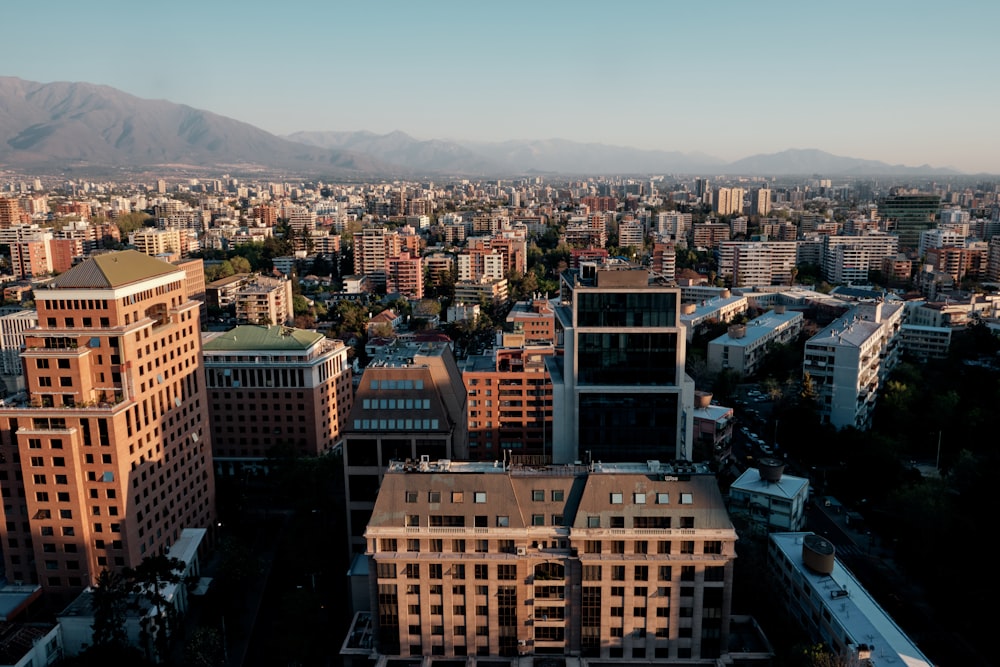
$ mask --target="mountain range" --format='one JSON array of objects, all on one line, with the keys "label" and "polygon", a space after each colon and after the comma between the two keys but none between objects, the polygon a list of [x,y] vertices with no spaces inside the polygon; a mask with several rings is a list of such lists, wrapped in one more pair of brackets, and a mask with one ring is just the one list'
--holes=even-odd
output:
[{"label": "mountain range", "polygon": [[400,131],[382,135],[366,132],[304,131],[282,137],[225,116],[166,101],[139,98],[108,86],[72,82],[38,83],[11,77],[0,77],[0,168],[27,173],[164,169],[197,170],[221,169],[235,174],[253,172],[281,172],[325,179],[401,178],[427,176],[472,176],[491,177],[551,174],[713,174],[774,176],[816,174],[827,176],[924,175],[956,175],[956,170],[928,166],[912,167],[834,155],[813,149],[795,149],[728,162],[705,154],[641,149],[559,139],[482,142],[418,140]]}]

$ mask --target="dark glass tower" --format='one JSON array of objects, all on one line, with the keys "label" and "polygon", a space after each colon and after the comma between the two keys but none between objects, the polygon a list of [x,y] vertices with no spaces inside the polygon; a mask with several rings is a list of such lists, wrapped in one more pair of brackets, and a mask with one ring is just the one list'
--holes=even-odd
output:
[{"label": "dark glass tower", "polygon": [[650,285],[645,268],[622,265],[599,266],[586,263],[580,270],[567,272],[562,279],[562,305],[557,311],[557,321],[563,336],[563,355],[552,359],[549,364],[553,382],[553,460],[558,463],[577,460],[606,461],[663,460],[686,459],[690,457],[691,412],[694,384],[684,373],[685,337],[679,318],[679,289]]},{"label": "dark glass tower", "polygon": [[889,229],[899,236],[900,242],[900,250],[904,252],[916,250],[919,246],[921,232],[936,228],[937,224],[937,218],[940,208],[940,196],[928,194],[898,194],[889,196],[882,204],[879,209],[879,215],[889,222]]}]

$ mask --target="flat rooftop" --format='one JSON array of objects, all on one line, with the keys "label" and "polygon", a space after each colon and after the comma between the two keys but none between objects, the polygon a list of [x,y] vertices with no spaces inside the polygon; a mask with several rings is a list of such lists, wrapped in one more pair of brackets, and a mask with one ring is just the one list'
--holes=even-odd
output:
[{"label": "flat rooftop", "polygon": [[443,472],[477,474],[530,474],[544,476],[559,476],[591,474],[648,474],[652,473],[669,475],[713,474],[707,464],[680,461],[674,462],[663,462],[652,460],[641,462],[595,462],[590,464],[530,465],[500,461],[462,461],[421,459],[416,461],[410,460],[394,460],[389,463],[388,473],[439,473]]},{"label": "flat rooftop", "polygon": [[813,598],[823,601],[823,605],[845,631],[854,648],[864,644],[872,648],[871,657],[875,664],[894,664],[898,662],[907,667],[932,667],[933,663],[928,659],[871,596],[850,571],[835,558],[832,570],[829,574],[816,573],[804,564],[802,553],[804,539],[813,533],[802,532],[772,533],[770,539],[797,571],[802,585],[810,590],[808,594]]}]

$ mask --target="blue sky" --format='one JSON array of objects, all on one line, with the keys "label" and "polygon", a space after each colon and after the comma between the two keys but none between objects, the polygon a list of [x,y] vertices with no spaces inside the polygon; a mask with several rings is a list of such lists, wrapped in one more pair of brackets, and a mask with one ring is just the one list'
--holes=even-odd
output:
[{"label": "blue sky", "polygon": [[280,135],[300,130],[403,131],[419,139],[505,140],[553,138],[708,154],[727,160],[792,148],[816,148],[836,154],[914,166],[924,164],[1000,174],[1000,40],[993,34],[1000,23],[1000,3],[993,0],[832,2],[678,2],[502,1],[269,1],[173,0],[161,3],[108,0],[36,0],[0,9],[6,29],[0,42],[0,74],[36,81],[83,81],[109,85],[140,97],[170,100],[238,119]]}]

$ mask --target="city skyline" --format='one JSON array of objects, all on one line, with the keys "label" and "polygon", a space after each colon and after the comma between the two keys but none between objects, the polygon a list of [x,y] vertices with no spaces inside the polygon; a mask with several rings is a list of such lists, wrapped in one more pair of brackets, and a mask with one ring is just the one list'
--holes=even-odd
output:
[{"label": "city skyline", "polygon": [[[986,86],[1000,49],[986,32],[1000,15],[999,7],[965,1],[949,6],[950,15],[966,19],[957,33],[930,3],[841,4],[834,13],[825,7],[778,2],[762,6],[718,1],[707,6],[631,3],[611,9],[595,3],[505,3],[502,9],[446,2],[427,6],[393,2],[338,6],[286,3],[281,6],[175,3],[169,12],[110,0],[88,5],[22,5],[12,12],[14,22],[39,29],[12,31],[0,46],[6,75],[43,82],[77,81],[108,85],[143,98],[164,99],[238,119],[282,136],[299,131],[401,131],[423,140],[487,141],[560,139],[709,155],[727,161],[799,147],[910,166],[927,164],[967,172],[995,172],[998,143],[990,115],[999,95]],[[974,104],[961,96],[975,90]]]}]

